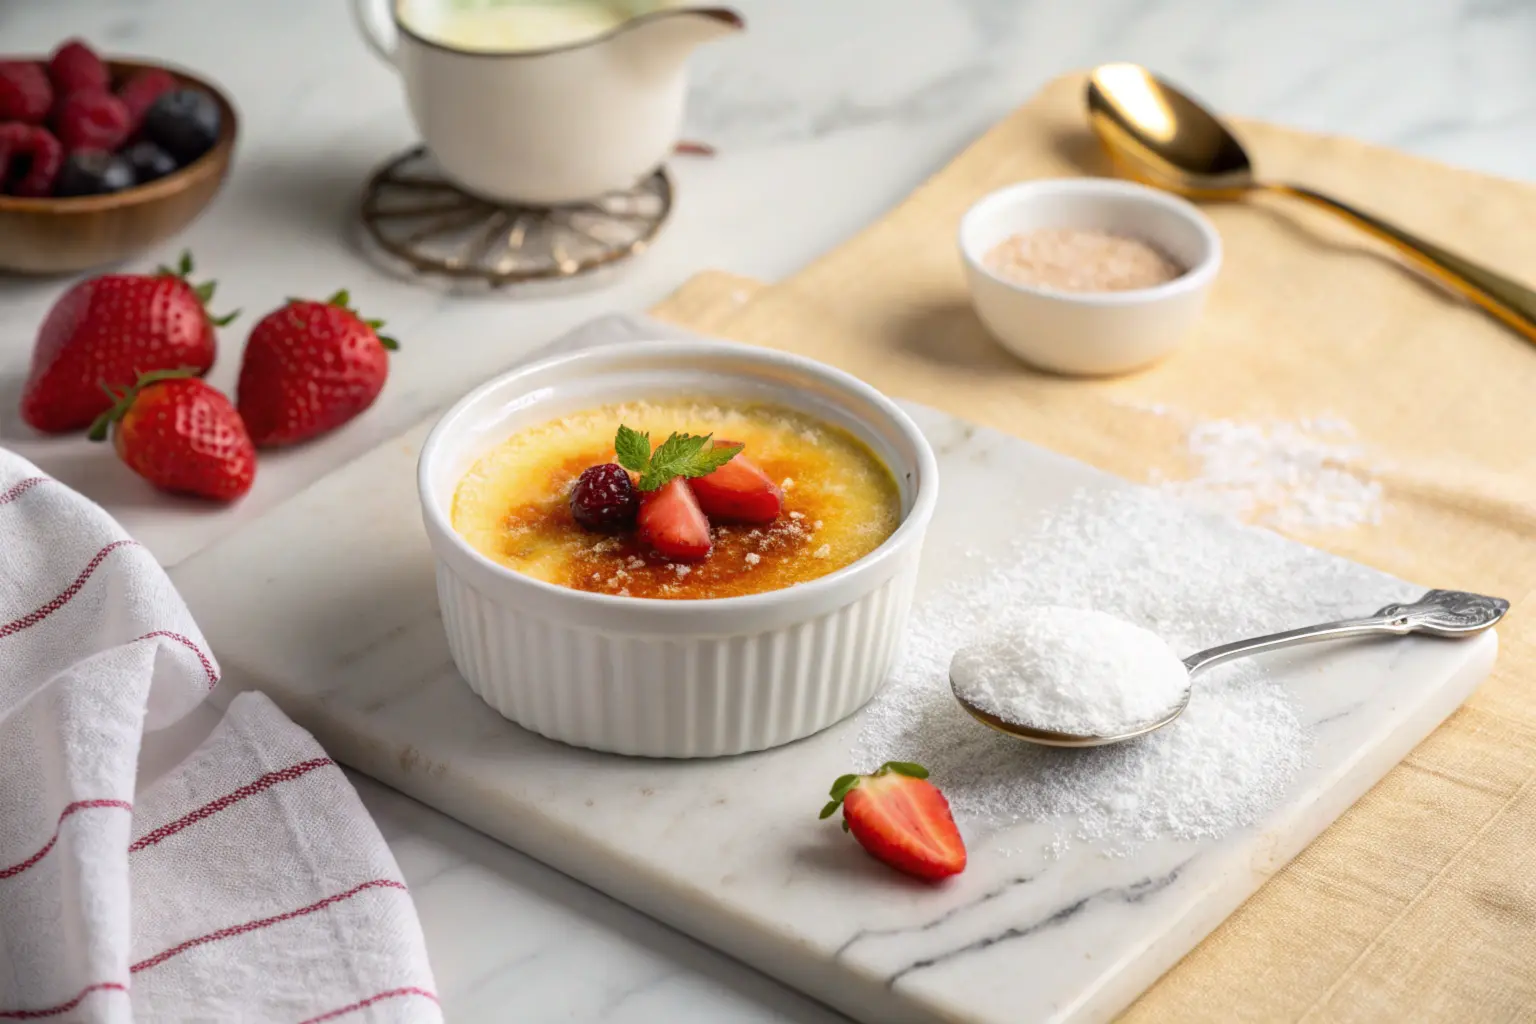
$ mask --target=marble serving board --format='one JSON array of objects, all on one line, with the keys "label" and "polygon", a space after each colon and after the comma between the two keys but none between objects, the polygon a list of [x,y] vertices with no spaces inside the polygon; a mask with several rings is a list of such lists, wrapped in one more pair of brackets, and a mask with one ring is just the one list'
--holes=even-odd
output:
[{"label": "marble serving board", "polygon": [[[173,575],[223,665],[226,692],[256,686],[269,694],[341,761],[870,1023],[1103,1021],[1126,1007],[1448,716],[1488,673],[1498,647],[1493,633],[1461,643],[1417,639],[1339,648],[1324,659],[1301,652],[1272,655],[1268,666],[1292,691],[1316,739],[1312,763],[1264,820],[1216,840],[1151,842],[1127,856],[1107,857],[1084,844],[1048,854],[1035,824],[970,837],[971,859],[965,874],[938,888],[910,882],[867,858],[841,830],[815,818],[832,778],[852,769],[857,717],[787,748],[725,760],[664,762],[596,754],[547,741],[502,718],[467,689],[449,658],[415,492],[415,462],[427,423],[332,474],[236,535],[177,567]],[[1080,463],[921,406],[907,406],[939,453],[943,492],[927,546],[918,600],[947,582],[974,549],[1004,549],[1010,537],[1081,492],[1133,486]],[[609,318],[567,339],[567,347],[664,332],[637,318]]]}]

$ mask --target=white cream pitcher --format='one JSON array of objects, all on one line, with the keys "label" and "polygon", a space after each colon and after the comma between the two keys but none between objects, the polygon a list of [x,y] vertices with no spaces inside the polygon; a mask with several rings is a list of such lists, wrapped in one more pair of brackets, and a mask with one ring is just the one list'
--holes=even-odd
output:
[{"label": "white cream pitcher", "polygon": [[727,8],[685,5],[655,0],[351,0],[364,40],[400,74],[414,123],[444,174],[468,192],[493,201],[545,206],[582,201],[632,187],[666,160],[679,139],[686,93],[688,56],[697,45],[744,28],[742,16]]}]

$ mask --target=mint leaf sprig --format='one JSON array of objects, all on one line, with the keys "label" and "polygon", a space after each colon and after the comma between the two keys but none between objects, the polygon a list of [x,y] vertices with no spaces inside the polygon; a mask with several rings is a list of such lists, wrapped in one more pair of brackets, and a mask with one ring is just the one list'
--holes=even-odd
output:
[{"label": "mint leaf sprig", "polygon": [[661,445],[652,450],[649,434],[619,425],[615,440],[615,450],[619,465],[639,475],[638,488],[642,491],[654,491],[675,477],[694,478],[706,475],[722,467],[743,449],[744,445],[712,445],[712,434],[696,435],[672,433]]}]

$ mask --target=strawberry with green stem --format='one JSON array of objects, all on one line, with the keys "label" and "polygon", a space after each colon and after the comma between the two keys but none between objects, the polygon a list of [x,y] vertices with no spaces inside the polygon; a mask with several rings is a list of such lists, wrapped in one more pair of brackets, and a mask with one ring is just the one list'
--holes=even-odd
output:
[{"label": "strawberry with green stem", "polygon": [[223,502],[233,501],[249,491],[256,472],[256,451],[237,412],[226,396],[196,376],[196,368],[152,371],[141,375],[131,387],[114,390],[102,385],[113,404],[93,424],[88,435],[94,441],[106,441],[110,430],[115,450],[126,465],[160,490]]},{"label": "strawberry with green stem", "polygon": [[830,799],[819,815],[824,820],[843,808],[843,827],[874,857],[907,874],[932,882],[962,872],[968,856],[945,797],[928,779],[928,771],[920,765],[893,761],[866,775],[850,774],[838,778],[831,788]]},{"label": "strawberry with green stem", "polygon": [[336,429],[370,407],[385,386],[389,371],[388,352],[399,348],[395,339],[377,333],[384,321],[363,318],[351,306],[348,292],[341,289],[324,302],[294,298],[256,323],[246,344],[237,387],[237,405],[255,443],[261,448],[299,443]]},{"label": "strawberry with green stem", "polygon": [[55,302],[39,330],[21,403],[22,419],[38,431],[57,433],[85,429],[114,403],[101,389],[127,389],[137,382],[141,373],[185,367],[200,375],[211,368],[217,351],[215,328],[231,323],[238,311],[216,318],[205,309],[215,290],[215,281],[193,284],[187,279],[194,269],[190,253],[183,253],[177,268],[162,267],[154,274],[111,274],[88,279],[73,286]]}]

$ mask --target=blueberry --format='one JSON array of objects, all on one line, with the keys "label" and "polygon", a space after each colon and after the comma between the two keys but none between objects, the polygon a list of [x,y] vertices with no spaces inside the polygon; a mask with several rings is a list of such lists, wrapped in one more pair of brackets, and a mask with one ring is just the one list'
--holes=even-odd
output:
[{"label": "blueberry", "polygon": [[213,147],[219,135],[222,114],[213,97],[201,90],[188,88],[165,92],[152,104],[145,116],[142,127],[144,135],[171,155],[182,166],[189,164]]},{"label": "blueberry", "polygon": [[156,144],[148,141],[140,141],[122,152],[123,157],[133,169],[137,184],[144,184],[169,174],[179,168],[176,160]]},{"label": "blueberry", "polygon": [[89,195],[114,192],[133,187],[136,183],[134,171],[128,162],[120,156],[102,151],[81,150],[70,154],[67,158],[57,180],[54,194],[61,197]]}]

